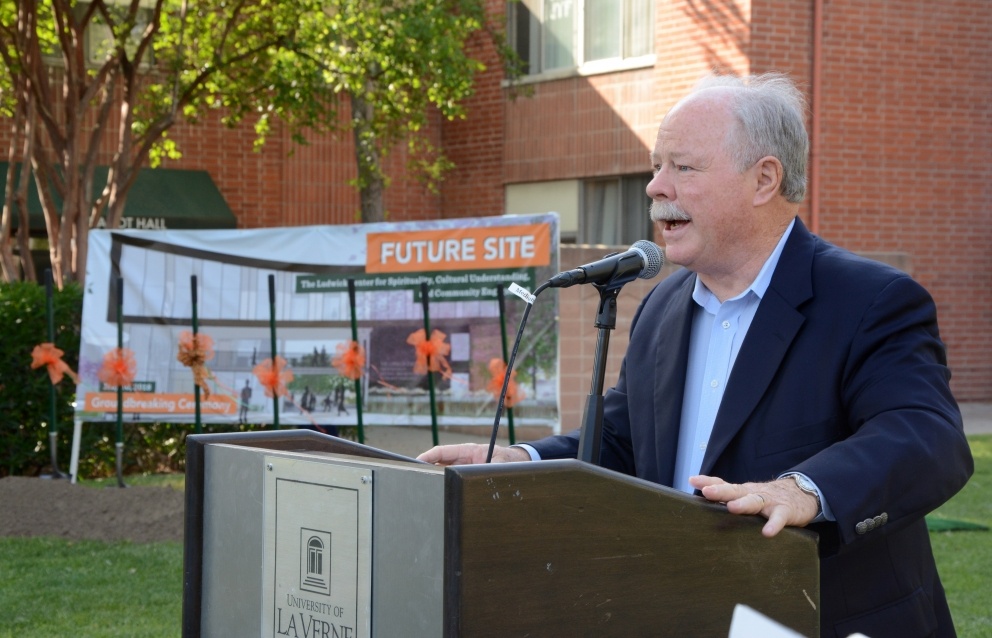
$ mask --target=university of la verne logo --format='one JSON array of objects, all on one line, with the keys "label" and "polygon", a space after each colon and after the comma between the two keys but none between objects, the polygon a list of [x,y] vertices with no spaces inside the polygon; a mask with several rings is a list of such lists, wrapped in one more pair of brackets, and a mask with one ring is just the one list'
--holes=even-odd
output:
[{"label": "university of la verne logo", "polygon": [[330,596],[331,552],[331,533],[301,527],[300,590],[326,595]]}]

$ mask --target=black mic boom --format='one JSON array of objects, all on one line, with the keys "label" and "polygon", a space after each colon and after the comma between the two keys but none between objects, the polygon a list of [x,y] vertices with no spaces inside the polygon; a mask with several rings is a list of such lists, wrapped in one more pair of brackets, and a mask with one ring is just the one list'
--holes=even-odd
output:
[{"label": "black mic boom", "polygon": [[638,240],[627,251],[606,256],[602,259],[556,275],[549,280],[550,287],[569,287],[576,284],[590,283],[597,284],[608,284],[611,288],[621,286],[636,278],[651,279],[659,273],[664,261],[664,257],[660,248],[652,242],[645,240]]}]

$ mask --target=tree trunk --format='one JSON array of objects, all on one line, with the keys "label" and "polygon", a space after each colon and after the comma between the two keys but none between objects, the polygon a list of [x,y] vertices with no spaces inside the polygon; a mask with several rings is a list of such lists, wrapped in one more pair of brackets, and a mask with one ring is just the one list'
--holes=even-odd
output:
[{"label": "tree trunk", "polygon": [[13,216],[17,209],[13,201],[15,170],[15,157],[16,142],[23,118],[18,108],[11,125],[11,140],[8,152],[8,161],[3,209],[0,213],[0,264],[4,281],[9,282],[18,281],[21,277],[19,268],[14,257],[11,230],[13,223]]},{"label": "tree trunk", "polygon": [[368,183],[362,186],[360,190],[361,219],[362,223],[368,223],[385,221],[384,207],[383,203],[384,195],[384,181],[382,177],[377,176],[370,179]]},{"label": "tree trunk", "polygon": [[373,106],[359,97],[351,96],[353,130],[360,197],[361,223],[381,222],[385,220],[384,206],[383,202],[385,183],[380,164],[381,154],[377,146],[372,123],[374,113]]},{"label": "tree trunk", "polygon": [[30,248],[30,219],[28,205],[28,192],[30,180],[30,172],[27,166],[22,166],[20,179],[16,190],[13,195],[13,200],[19,216],[19,222],[17,234],[18,249],[20,256],[20,263],[23,279],[27,281],[39,281]]}]

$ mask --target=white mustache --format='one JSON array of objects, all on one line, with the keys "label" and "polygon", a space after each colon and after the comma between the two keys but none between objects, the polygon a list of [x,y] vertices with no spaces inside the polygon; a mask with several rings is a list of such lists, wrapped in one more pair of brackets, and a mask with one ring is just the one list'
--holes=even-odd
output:
[{"label": "white mustache", "polygon": [[678,205],[669,201],[653,201],[650,207],[650,216],[652,221],[656,222],[665,221],[669,222],[676,221],[691,221],[691,217]]}]

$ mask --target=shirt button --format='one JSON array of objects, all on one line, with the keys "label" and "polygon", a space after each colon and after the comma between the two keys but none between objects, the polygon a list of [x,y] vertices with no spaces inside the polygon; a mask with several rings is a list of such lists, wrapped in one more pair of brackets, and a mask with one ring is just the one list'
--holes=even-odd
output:
[{"label": "shirt button", "polygon": [[702,451],[705,451],[707,444],[704,442],[699,445],[699,449]]},{"label": "shirt button", "polygon": [[725,320],[722,323],[722,327],[725,329],[729,329],[731,324],[730,323],[729,321]]},{"label": "shirt button", "polygon": [[719,384],[719,382],[715,379],[710,382],[711,387],[716,388]]}]

